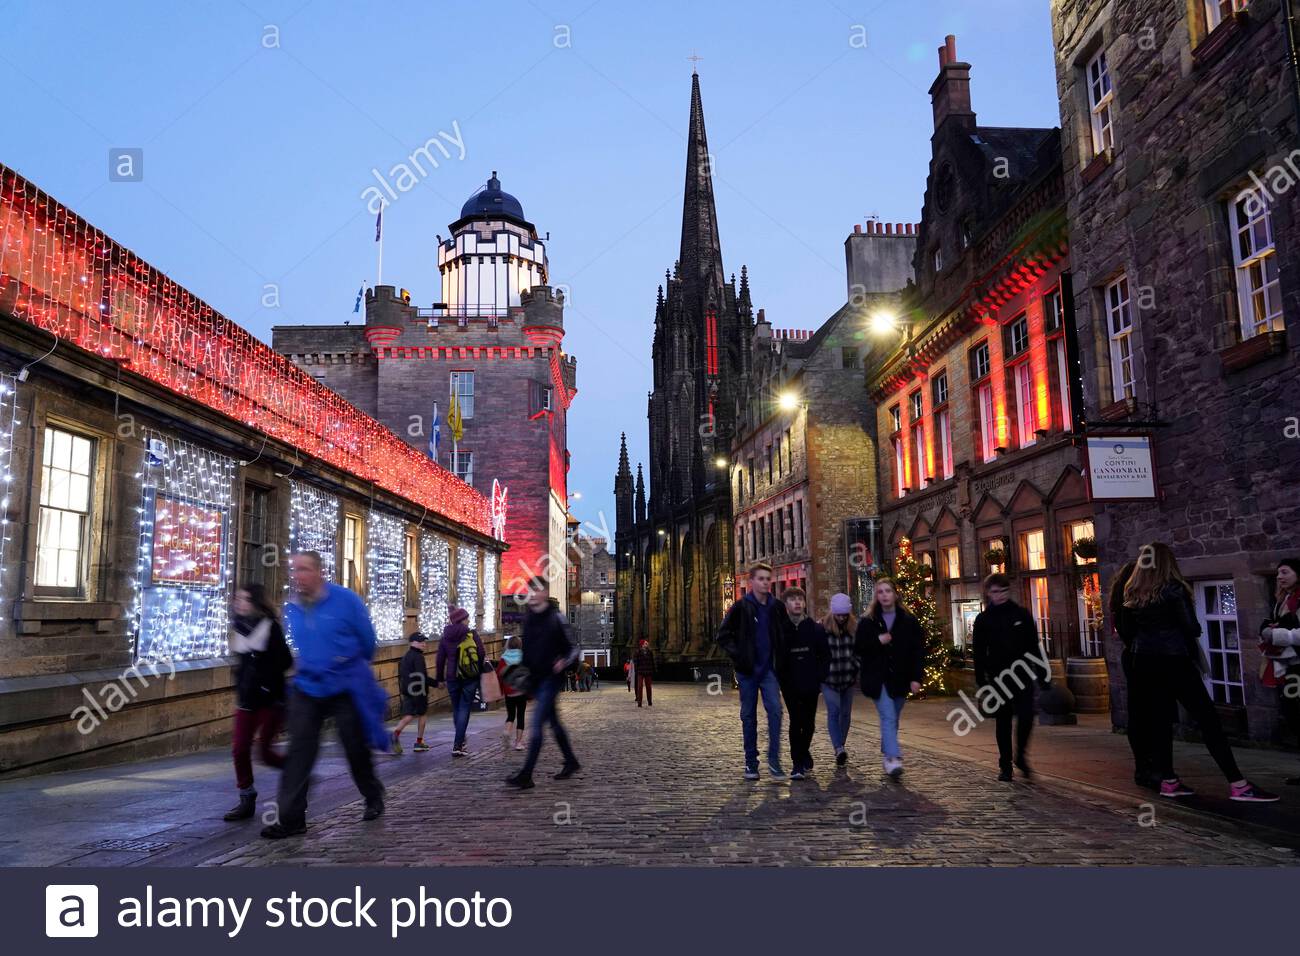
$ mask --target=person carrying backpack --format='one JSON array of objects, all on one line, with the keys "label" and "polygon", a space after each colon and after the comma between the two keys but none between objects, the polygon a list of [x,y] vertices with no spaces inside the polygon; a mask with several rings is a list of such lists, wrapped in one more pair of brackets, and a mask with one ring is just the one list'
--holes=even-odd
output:
[{"label": "person carrying backpack", "polygon": [[476,632],[468,627],[469,613],[463,608],[453,607],[450,614],[450,620],[444,629],[438,647],[433,684],[434,688],[445,682],[453,711],[454,729],[453,756],[469,756],[466,741],[470,713],[480,681],[485,656],[483,646]]}]

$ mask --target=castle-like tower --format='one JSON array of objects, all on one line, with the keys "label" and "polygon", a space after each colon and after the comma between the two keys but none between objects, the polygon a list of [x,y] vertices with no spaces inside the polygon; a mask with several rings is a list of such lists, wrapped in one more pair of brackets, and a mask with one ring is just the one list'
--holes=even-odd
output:
[{"label": "castle-like tower", "polygon": [[749,373],[752,308],[746,271],[742,268],[740,284],[725,278],[698,74],[693,73],[680,250],[675,266],[658,290],[652,351],[653,389],[648,399],[650,500],[646,505],[639,466],[635,487],[624,445],[615,481],[619,591],[616,612],[616,645],[645,637],[668,658],[695,659],[712,653],[712,638],[729,591],[730,501],[726,461],[735,425],[737,396],[744,394]]}]

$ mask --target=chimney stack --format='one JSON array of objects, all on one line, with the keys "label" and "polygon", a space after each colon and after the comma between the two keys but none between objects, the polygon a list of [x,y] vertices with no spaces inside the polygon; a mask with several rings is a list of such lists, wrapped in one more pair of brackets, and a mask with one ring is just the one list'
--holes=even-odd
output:
[{"label": "chimney stack", "polygon": [[939,74],[929,90],[932,100],[934,126],[936,130],[950,117],[966,129],[973,129],[976,124],[976,118],[972,108],[970,90],[970,63],[957,61],[956,39],[954,35],[947,35],[945,45],[938,48],[939,62]]}]

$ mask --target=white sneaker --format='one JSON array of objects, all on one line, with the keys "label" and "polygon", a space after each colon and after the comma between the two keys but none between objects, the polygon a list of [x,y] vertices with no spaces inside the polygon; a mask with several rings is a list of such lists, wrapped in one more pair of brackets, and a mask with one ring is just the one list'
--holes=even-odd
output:
[{"label": "white sneaker", "polygon": [[903,762],[901,758],[895,758],[886,756],[883,760],[883,764],[884,772],[888,775],[895,778],[901,775],[903,770]]}]

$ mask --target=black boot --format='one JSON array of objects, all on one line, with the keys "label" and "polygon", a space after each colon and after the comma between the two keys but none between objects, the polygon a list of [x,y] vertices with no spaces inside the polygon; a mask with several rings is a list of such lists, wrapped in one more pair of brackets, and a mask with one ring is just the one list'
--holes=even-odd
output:
[{"label": "black boot", "polygon": [[245,793],[241,792],[239,796],[239,803],[224,815],[223,819],[228,822],[238,822],[253,817],[256,811],[256,791]]}]

